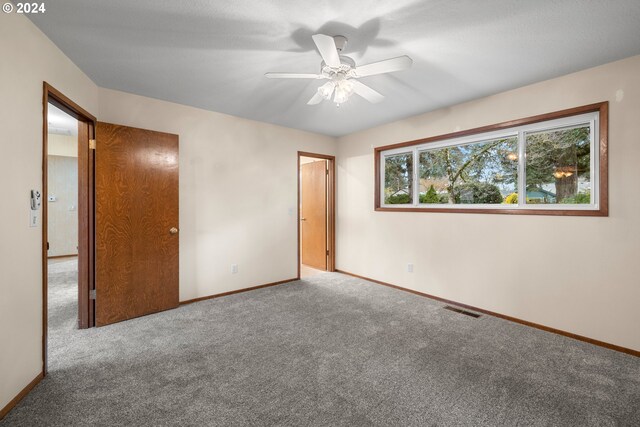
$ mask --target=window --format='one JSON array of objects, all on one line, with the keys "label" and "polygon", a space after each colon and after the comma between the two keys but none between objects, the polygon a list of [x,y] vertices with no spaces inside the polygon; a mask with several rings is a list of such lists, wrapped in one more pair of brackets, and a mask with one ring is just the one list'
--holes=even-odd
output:
[{"label": "window", "polygon": [[410,210],[436,212],[499,213],[568,215],[607,215],[607,103],[601,103],[432,138],[376,148],[376,210]]},{"label": "window", "polygon": [[525,134],[526,148],[526,177],[527,203],[558,204],[591,204],[591,127],[587,125],[580,125],[575,127],[564,129],[549,130]]},{"label": "window", "polygon": [[385,204],[409,204],[413,203],[413,152],[397,154],[385,157],[385,181],[384,200]]}]

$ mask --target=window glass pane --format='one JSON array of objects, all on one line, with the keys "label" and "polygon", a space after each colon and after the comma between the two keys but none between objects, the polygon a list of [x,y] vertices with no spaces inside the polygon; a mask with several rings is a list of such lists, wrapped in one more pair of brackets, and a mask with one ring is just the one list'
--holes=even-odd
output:
[{"label": "window glass pane", "polygon": [[413,204],[413,153],[404,153],[395,155],[385,156],[385,177],[384,204]]},{"label": "window glass pane", "polygon": [[579,127],[532,133],[526,134],[526,178],[527,204],[591,204],[590,143],[590,125],[584,125]]},{"label": "window glass pane", "polygon": [[419,191],[420,203],[427,204],[490,204],[517,203],[517,181],[518,161],[517,136],[470,144],[440,148],[419,152]]}]

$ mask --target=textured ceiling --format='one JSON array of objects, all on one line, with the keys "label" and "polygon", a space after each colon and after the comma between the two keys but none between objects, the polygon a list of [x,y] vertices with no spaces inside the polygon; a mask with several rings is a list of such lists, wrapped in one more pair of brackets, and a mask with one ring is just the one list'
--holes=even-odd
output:
[{"label": "textured ceiling", "polygon": [[[331,0],[170,1],[166,0],[49,0],[45,14],[29,16],[36,25],[100,86],[337,137],[373,126],[616,60],[640,54],[640,0],[395,0],[391,1]],[[350,41],[344,53],[360,64],[408,54],[415,61],[412,69],[388,75],[366,77],[361,80],[387,97],[382,103],[372,105],[355,95],[339,108],[329,101],[312,107],[305,104],[322,82],[311,80],[269,80],[264,77],[265,71],[319,72],[320,58],[310,38],[315,33],[346,36]]]}]

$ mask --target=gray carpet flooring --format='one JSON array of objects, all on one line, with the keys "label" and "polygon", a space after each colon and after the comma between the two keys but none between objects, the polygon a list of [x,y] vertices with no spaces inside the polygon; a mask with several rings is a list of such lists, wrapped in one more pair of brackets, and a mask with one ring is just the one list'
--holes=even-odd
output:
[{"label": "gray carpet flooring", "polygon": [[74,276],[62,266],[56,270],[51,298],[50,370],[48,376],[0,424],[6,426],[137,425],[282,426],[396,426],[475,426],[492,425],[573,426],[640,425],[640,359],[488,316],[474,318],[443,309],[442,303],[339,274],[324,274],[296,282],[183,306],[177,309],[105,327],[88,330],[75,330]]}]

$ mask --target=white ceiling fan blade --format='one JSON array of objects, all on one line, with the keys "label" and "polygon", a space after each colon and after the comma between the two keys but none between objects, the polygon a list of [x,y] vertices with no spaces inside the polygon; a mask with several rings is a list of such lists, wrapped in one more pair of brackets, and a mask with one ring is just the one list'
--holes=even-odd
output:
[{"label": "white ceiling fan blade", "polygon": [[410,68],[413,62],[411,58],[406,56],[407,55],[372,63],[357,67],[353,73],[355,77],[361,77],[373,75],[398,71]]},{"label": "white ceiling fan blade", "polygon": [[350,79],[352,80],[348,80],[353,84],[353,88],[354,92],[362,97],[368,101],[372,103],[377,103],[381,102],[384,98],[384,96],[378,92],[366,85],[356,80]]},{"label": "white ceiling fan blade", "polygon": [[265,77],[273,79],[293,78],[296,79],[321,79],[325,77],[319,74],[297,73],[287,73],[269,72],[265,74]]},{"label": "white ceiling fan blade", "polygon": [[309,105],[313,105],[318,104],[324,100],[324,97],[319,92],[315,92],[317,93],[306,103]]},{"label": "white ceiling fan blade", "polygon": [[312,36],[315,43],[321,56],[326,64],[331,67],[340,67],[340,60],[338,52],[333,37],[321,34],[317,34]]}]

